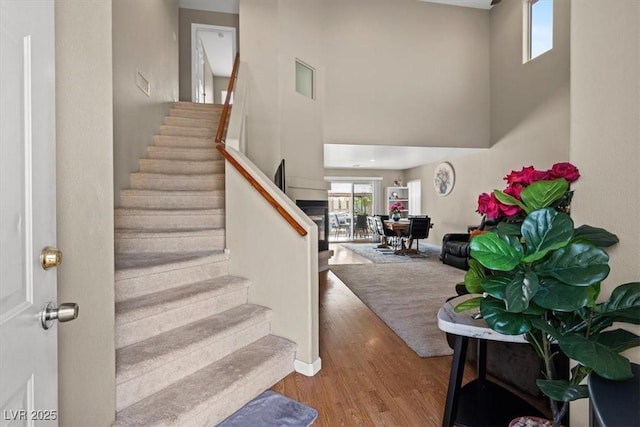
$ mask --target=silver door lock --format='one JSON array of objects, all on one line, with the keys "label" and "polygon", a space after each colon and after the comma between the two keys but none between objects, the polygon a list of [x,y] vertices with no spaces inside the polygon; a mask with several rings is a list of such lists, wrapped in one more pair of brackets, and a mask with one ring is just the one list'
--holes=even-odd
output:
[{"label": "silver door lock", "polygon": [[63,303],[56,309],[54,302],[49,302],[41,313],[41,321],[42,327],[46,330],[52,326],[55,320],[62,322],[67,322],[75,319],[78,317],[79,307],[77,303]]}]

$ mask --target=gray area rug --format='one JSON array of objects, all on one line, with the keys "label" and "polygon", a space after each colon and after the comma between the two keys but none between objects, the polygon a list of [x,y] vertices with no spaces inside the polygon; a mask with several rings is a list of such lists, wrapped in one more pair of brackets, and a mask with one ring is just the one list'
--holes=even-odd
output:
[{"label": "gray area rug", "polygon": [[316,420],[318,413],[315,409],[293,400],[281,394],[267,390],[244,406],[232,415],[220,423],[217,427],[246,427],[250,426],[263,427],[308,427]]},{"label": "gray area rug", "polygon": [[374,312],[412,349],[421,357],[439,356],[453,354],[447,343],[444,332],[440,331],[437,325],[437,312],[448,298],[456,295],[455,284],[464,280],[464,271],[442,264],[435,256],[420,262],[368,264],[334,265],[329,268],[354,292],[354,294]]},{"label": "gray area rug", "polygon": [[[427,258],[435,258],[437,259],[441,251],[441,247],[437,245],[422,243],[419,245],[420,253],[413,255],[395,255],[393,249],[383,249],[377,248],[378,243],[372,243],[358,244],[340,243],[341,246],[354,252],[376,263],[404,263],[409,262],[422,261]],[[415,242],[413,246],[415,250]]]}]

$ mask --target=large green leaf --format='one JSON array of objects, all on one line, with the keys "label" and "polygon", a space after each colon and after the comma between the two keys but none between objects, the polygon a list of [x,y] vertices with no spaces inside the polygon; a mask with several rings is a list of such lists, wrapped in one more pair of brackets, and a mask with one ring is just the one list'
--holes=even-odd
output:
[{"label": "large green leaf", "polygon": [[482,287],[484,291],[496,299],[505,300],[505,290],[507,285],[513,281],[514,274],[503,273],[494,274],[486,277],[482,281]]},{"label": "large green leaf", "polygon": [[628,349],[640,346],[640,336],[637,335],[625,329],[616,329],[614,330],[604,331],[597,337],[597,342],[617,353],[619,353]]},{"label": "large green leaf", "polygon": [[551,206],[553,203],[562,198],[569,188],[568,182],[563,177],[555,180],[546,180],[534,182],[523,190],[520,197],[531,213],[535,210]]},{"label": "large green leaf", "polygon": [[605,251],[592,245],[583,243],[571,243],[568,245],[558,249],[551,253],[550,257],[534,267],[536,271],[540,276],[551,276],[567,284],[575,286],[588,286],[600,282],[608,276],[610,269],[608,263],[609,257]]},{"label": "large green leaf", "polygon": [[620,285],[614,289],[609,300],[601,306],[600,312],[611,311],[615,311],[629,308],[639,310],[639,316],[640,314],[640,282],[632,282]]},{"label": "large green leaf", "polygon": [[458,313],[472,309],[476,309],[480,307],[480,304],[483,299],[483,297],[476,297],[465,301],[455,306],[454,309],[455,312]]},{"label": "large green leaf", "polygon": [[543,394],[556,401],[567,402],[589,397],[588,386],[584,385],[572,385],[566,380],[547,380],[539,379],[535,382]]},{"label": "large green leaf", "polygon": [[527,333],[531,328],[531,324],[529,321],[529,316],[519,313],[510,313],[506,311],[506,307],[502,301],[487,297],[481,303],[481,312],[484,319],[491,329],[506,335],[519,335]]},{"label": "large green leaf", "polygon": [[600,247],[609,247],[614,245],[618,243],[619,241],[618,237],[615,234],[611,233],[604,229],[590,226],[586,225],[582,225],[575,230],[575,239],[582,239],[588,241],[594,245]]},{"label": "large green leaf", "polygon": [[622,380],[632,378],[632,373],[630,367],[629,360],[596,341],[589,340],[582,335],[574,334],[568,334],[558,338],[558,343],[562,351],[569,357],[579,362],[585,366],[591,368],[603,378],[614,380]]},{"label": "large green leaf", "polygon": [[573,222],[569,216],[550,208],[543,208],[535,211],[529,214],[525,219],[521,227],[522,233],[529,255],[523,259],[523,262],[534,262],[544,257],[549,251],[566,246],[572,238],[574,233],[574,226]]},{"label": "large green leaf", "polygon": [[470,293],[482,293],[483,289],[481,284],[482,280],[486,275],[484,267],[476,260],[470,258],[468,262],[469,266],[469,270],[465,273],[464,282],[466,290]]},{"label": "large green leaf", "polygon": [[518,265],[522,257],[522,253],[515,249],[494,233],[486,233],[474,237],[470,243],[470,248],[471,256],[480,262],[484,266],[492,270],[505,271],[509,271]]},{"label": "large green leaf", "polygon": [[525,212],[529,213],[530,211],[521,201],[499,190],[494,190],[494,194],[497,200],[501,203],[508,205],[512,205],[517,206],[524,210]]},{"label": "large green leaf", "polygon": [[533,298],[533,302],[542,307],[547,309],[566,312],[570,312],[586,306],[589,301],[589,287],[579,287],[567,285],[551,277],[545,277],[540,279],[540,285],[538,290]]},{"label": "large green leaf", "polygon": [[510,283],[505,287],[505,301],[507,311],[511,313],[520,313],[526,310],[529,306],[530,301],[539,289],[539,283],[538,276],[530,270],[526,272],[518,272]]},{"label": "large green leaf", "polygon": [[530,319],[530,322],[533,328],[537,329],[542,331],[553,338],[556,339],[561,335],[560,332],[543,319],[539,317]]},{"label": "large green leaf", "polygon": [[522,222],[510,222],[500,221],[496,227],[498,232],[503,235],[508,235],[519,236],[521,232],[521,228]]}]

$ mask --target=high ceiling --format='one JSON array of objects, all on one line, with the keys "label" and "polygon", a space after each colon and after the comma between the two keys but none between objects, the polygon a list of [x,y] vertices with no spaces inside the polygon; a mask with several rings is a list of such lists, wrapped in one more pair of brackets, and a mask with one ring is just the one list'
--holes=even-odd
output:
[{"label": "high ceiling", "polygon": [[[481,150],[479,149],[435,147],[419,147],[397,146],[334,144],[324,144],[325,168],[355,169],[382,169],[403,170],[429,163],[433,163],[469,154]],[[239,14],[239,0],[179,0],[180,7],[192,9]],[[491,0],[416,0],[419,1],[483,9],[491,9]],[[214,54],[208,52],[209,56]]]}]

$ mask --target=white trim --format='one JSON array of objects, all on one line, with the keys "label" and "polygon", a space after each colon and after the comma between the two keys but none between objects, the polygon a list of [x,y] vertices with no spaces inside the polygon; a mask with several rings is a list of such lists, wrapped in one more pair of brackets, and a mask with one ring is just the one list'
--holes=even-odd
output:
[{"label": "white trim", "polygon": [[232,32],[232,63],[237,51],[237,29],[233,27],[220,26],[203,24],[191,23],[191,84],[192,102],[196,102],[199,98],[198,91],[197,92],[198,64],[196,62],[199,56],[197,51],[198,47],[197,40],[198,42],[198,31],[208,31],[212,32],[219,31]]},{"label": "white trim", "polygon": [[383,177],[350,176],[324,176],[324,180],[327,181],[378,181],[382,181]]},{"label": "white trim", "polygon": [[318,357],[314,362],[310,364],[299,360],[298,359],[294,360],[294,370],[299,373],[306,376],[311,377],[318,373],[321,369],[322,365],[321,358]]},{"label": "white trim", "polygon": [[224,13],[239,14],[239,0],[179,0],[179,7],[187,9],[201,10]]}]

